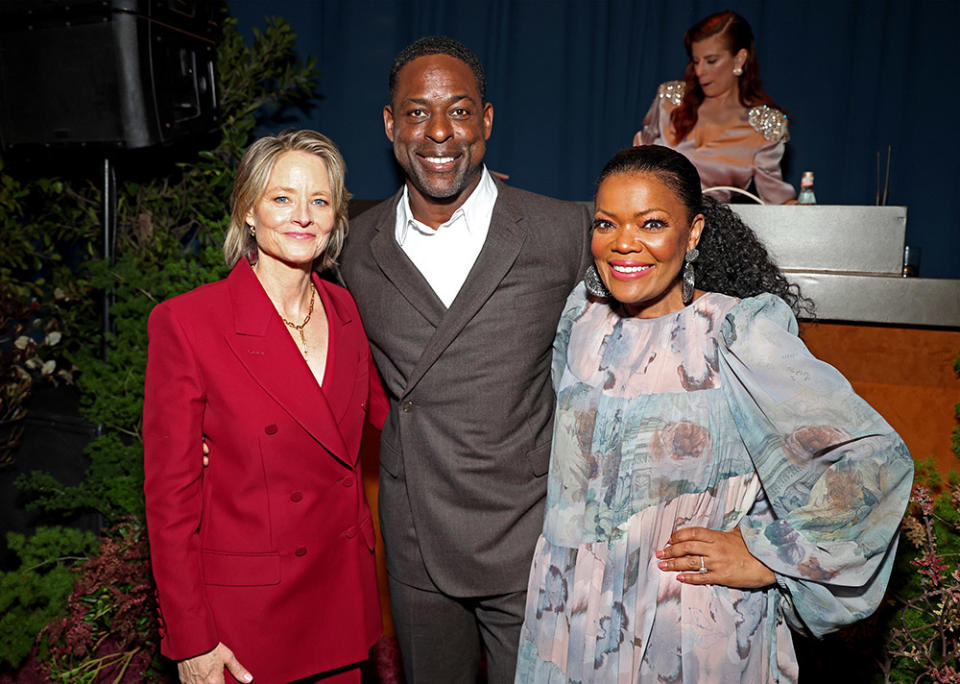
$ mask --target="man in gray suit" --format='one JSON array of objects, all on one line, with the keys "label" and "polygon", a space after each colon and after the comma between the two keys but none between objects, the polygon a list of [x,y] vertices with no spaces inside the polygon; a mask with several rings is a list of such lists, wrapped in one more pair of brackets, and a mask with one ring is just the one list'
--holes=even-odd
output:
[{"label": "man in gray suit", "polygon": [[493,106],[485,100],[485,75],[476,57],[463,45],[443,36],[419,40],[399,53],[390,74],[390,102],[383,110],[385,130],[407,179],[399,193],[353,220],[342,260],[342,274],[359,307],[391,404],[381,443],[380,516],[386,551],[392,608],[408,684],[474,684],[484,648],[490,683],[512,682],[530,562],[542,524],[554,406],[550,375],[552,338],[566,297],[582,276],[588,258],[589,218],[585,208],[512,188],[494,179],[483,165],[485,145],[493,126]]}]

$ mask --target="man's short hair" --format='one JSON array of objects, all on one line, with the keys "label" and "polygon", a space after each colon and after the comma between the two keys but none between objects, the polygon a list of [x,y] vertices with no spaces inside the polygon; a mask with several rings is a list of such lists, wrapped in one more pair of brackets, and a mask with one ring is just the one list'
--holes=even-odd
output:
[{"label": "man's short hair", "polygon": [[484,69],[476,55],[462,43],[446,36],[436,35],[421,38],[401,50],[394,59],[389,76],[389,95],[391,104],[396,93],[398,73],[408,63],[420,57],[439,54],[450,56],[463,62],[473,71],[481,103],[485,103],[485,90],[486,86]]}]

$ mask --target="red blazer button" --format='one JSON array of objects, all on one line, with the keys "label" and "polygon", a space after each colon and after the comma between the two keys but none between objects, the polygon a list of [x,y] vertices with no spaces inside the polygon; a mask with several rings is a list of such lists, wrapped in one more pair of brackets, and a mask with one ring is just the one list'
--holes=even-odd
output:
[{"label": "red blazer button", "polygon": [[264,431],[266,434],[271,435],[277,433],[278,429],[275,424],[269,424],[265,426]]},{"label": "red blazer button", "polygon": [[355,537],[357,533],[357,528],[352,526],[351,527],[347,529],[344,533],[347,538],[351,539]]},{"label": "red blazer button", "polygon": [[299,547],[295,550],[295,555],[299,557],[305,556],[307,552],[307,548],[303,546]]},{"label": "red blazer button", "polygon": [[342,481],[343,486],[348,488],[352,486],[354,482],[353,478],[350,476],[346,476]]},{"label": "red blazer button", "polygon": [[294,502],[299,502],[303,499],[303,495],[302,492],[298,491],[293,491],[290,496],[290,500]]},{"label": "red blazer button", "polygon": [[361,402],[361,408],[363,411],[367,411],[368,407],[368,401],[365,400]]}]

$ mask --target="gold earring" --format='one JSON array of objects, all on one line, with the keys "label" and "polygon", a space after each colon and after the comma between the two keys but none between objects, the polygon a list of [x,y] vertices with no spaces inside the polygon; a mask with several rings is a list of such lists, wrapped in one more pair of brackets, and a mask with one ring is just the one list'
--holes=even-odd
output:
[{"label": "gold earring", "polygon": [[741,76],[743,73],[743,68],[739,66],[735,66],[733,70],[733,74],[736,76]]},{"label": "gold earring", "polygon": [[250,236],[255,238],[256,233],[255,231],[255,227],[251,225],[248,224],[249,234]]}]

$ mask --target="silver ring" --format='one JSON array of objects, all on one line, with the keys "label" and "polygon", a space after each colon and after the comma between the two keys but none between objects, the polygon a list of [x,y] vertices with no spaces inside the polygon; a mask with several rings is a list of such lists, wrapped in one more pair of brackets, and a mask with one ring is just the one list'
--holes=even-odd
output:
[{"label": "silver ring", "polygon": [[700,568],[696,571],[701,574],[709,572],[705,565],[705,561],[703,556],[701,554],[700,559]]}]

